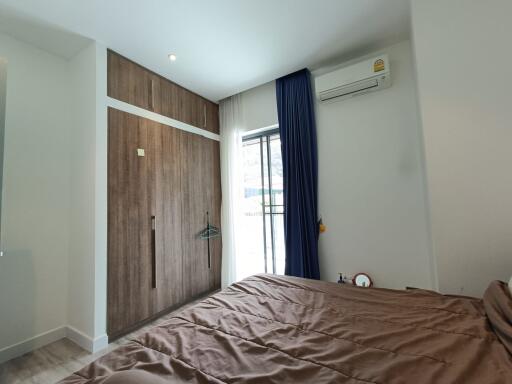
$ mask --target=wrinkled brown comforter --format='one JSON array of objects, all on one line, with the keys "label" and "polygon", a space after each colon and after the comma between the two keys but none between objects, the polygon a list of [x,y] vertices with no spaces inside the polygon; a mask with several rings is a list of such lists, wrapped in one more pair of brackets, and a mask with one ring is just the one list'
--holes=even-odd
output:
[{"label": "wrinkled brown comforter", "polygon": [[[257,275],[242,281],[182,312],[165,324],[154,328],[143,336],[108,354],[61,382],[68,384],[103,383],[111,372],[130,369],[147,370],[171,382],[212,383],[457,383],[499,384],[512,383],[512,356],[497,336],[485,312],[483,300],[445,296],[425,290],[402,291],[355,287],[302,279],[269,275]],[[512,301],[509,293],[497,286],[491,294],[494,308],[501,305],[510,308]],[[501,318],[498,324],[506,329],[512,326],[510,320]],[[493,313],[494,320],[504,315]]]}]

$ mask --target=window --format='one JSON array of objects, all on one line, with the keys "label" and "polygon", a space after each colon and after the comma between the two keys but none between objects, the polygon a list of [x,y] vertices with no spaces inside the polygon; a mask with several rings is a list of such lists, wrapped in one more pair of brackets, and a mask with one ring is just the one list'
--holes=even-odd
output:
[{"label": "window", "polygon": [[281,145],[279,131],[275,129],[254,135],[246,136],[243,140],[242,154],[243,158],[243,186],[244,192],[242,206],[243,213],[242,228],[243,237],[241,242],[242,256],[241,265],[237,266],[238,273],[241,278],[257,273],[264,273],[284,274],[285,262],[284,227],[283,184]]}]

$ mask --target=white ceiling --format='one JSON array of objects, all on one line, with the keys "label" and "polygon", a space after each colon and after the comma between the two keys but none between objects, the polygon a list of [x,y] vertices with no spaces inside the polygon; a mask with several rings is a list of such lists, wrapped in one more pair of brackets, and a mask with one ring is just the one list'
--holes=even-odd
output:
[{"label": "white ceiling", "polygon": [[[358,54],[407,38],[409,33],[409,0],[4,0],[0,0],[0,30],[65,57],[70,57],[82,48],[87,41],[82,36],[103,42],[110,48],[193,91],[215,101],[274,79],[304,67],[314,69],[341,59],[351,58]],[[169,62],[167,54],[173,52],[179,59],[174,63]]]}]

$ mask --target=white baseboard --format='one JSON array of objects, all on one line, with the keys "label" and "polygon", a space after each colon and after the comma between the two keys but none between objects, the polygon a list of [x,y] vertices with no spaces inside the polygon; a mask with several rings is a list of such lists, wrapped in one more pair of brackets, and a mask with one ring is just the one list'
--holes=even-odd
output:
[{"label": "white baseboard", "polygon": [[66,337],[81,347],[89,352],[94,353],[99,351],[107,347],[108,343],[108,336],[105,334],[93,339],[92,338],[71,326],[67,326]]},{"label": "white baseboard", "polygon": [[22,355],[27,353],[63,338],[66,337],[67,329],[66,325],[56,328],[40,334],[33,337],[7,347],[0,349],[0,364],[11,359]]},{"label": "white baseboard", "polygon": [[106,334],[104,334],[97,337],[93,340],[93,344],[92,353],[94,353],[102,350],[108,347],[109,342],[108,341],[108,335]]},{"label": "white baseboard", "polygon": [[70,326],[61,326],[15,344],[0,349],[0,364],[12,359],[18,357],[49,344],[59,340],[63,338],[67,338],[89,352],[94,353],[100,351],[108,346],[108,336],[105,334],[93,339],[76,329]]}]

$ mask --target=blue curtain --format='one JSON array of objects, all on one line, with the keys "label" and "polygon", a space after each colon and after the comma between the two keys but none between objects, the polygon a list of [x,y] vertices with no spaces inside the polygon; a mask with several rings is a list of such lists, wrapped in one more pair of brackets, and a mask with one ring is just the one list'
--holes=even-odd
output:
[{"label": "blue curtain", "polygon": [[316,279],[320,279],[318,254],[317,179],[318,169],[316,127],[312,91],[309,71],[305,69],[276,80],[276,90],[280,135],[282,146],[284,190],[286,260],[285,267],[285,274],[295,276]]}]

